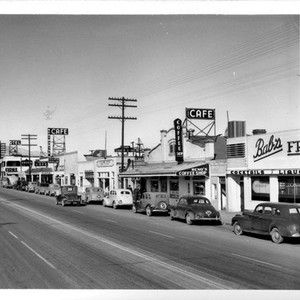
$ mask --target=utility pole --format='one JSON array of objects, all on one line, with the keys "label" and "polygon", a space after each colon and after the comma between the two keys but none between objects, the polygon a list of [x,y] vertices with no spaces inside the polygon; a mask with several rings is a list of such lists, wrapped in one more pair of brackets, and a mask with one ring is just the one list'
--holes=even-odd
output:
[{"label": "utility pole", "polygon": [[[122,112],[122,116],[108,116],[109,119],[117,119],[121,120],[122,124],[121,141],[121,172],[125,171],[124,170],[124,130],[125,120],[137,120],[137,118],[135,117],[126,117],[125,114],[125,108],[132,107],[130,108],[135,108],[138,106],[134,105],[129,105],[125,103],[128,102],[137,102],[137,100],[135,99],[128,99],[123,97],[121,98],[117,98],[109,97],[108,100],[118,101],[120,103],[116,104],[109,104],[107,105],[121,108]],[[121,183],[121,187],[124,188],[124,183],[122,178]]]},{"label": "utility pole", "polygon": [[28,150],[29,166],[29,177],[30,181],[32,181],[31,174],[31,166],[32,168],[31,161],[31,147],[33,146],[37,146],[37,144],[32,144],[31,142],[35,140],[37,140],[37,135],[31,134],[22,134],[21,137],[21,139],[26,141],[29,143],[25,144],[22,144],[22,146],[28,146]]}]

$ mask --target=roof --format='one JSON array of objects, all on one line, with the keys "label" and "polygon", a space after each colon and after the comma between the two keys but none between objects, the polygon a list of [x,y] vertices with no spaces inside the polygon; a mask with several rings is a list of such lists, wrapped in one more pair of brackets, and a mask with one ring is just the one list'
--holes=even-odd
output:
[{"label": "roof", "polygon": [[199,167],[204,165],[208,163],[205,161],[198,161],[196,162],[185,162],[181,164],[177,164],[177,162],[169,163],[161,163],[147,164],[143,166],[139,166],[132,170],[127,170],[127,171],[120,174],[120,177],[141,177],[162,176],[178,176],[176,173],[180,171],[183,171],[187,169]]}]

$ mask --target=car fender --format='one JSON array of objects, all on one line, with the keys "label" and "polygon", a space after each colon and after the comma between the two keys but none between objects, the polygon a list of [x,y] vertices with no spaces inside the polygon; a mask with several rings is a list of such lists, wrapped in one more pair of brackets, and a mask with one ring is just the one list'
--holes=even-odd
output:
[{"label": "car fender", "polygon": [[272,222],[269,227],[269,232],[271,232],[273,228],[277,228],[278,229],[280,234],[283,236],[289,236],[290,234],[286,227],[285,225],[284,227],[284,225],[280,223]]},{"label": "car fender", "polygon": [[184,215],[186,218],[187,214],[190,214],[192,217],[192,219],[195,219],[195,212],[191,210],[186,210]]}]

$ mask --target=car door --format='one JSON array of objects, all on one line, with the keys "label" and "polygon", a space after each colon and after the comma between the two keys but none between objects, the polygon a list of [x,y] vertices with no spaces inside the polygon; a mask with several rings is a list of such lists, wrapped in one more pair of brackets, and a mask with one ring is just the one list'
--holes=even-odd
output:
[{"label": "car door", "polygon": [[272,214],[271,216],[272,208],[269,206],[265,206],[259,205],[261,206],[258,206],[253,214],[252,219],[252,230],[255,231],[260,232],[264,232],[268,231],[268,227],[271,220]]}]

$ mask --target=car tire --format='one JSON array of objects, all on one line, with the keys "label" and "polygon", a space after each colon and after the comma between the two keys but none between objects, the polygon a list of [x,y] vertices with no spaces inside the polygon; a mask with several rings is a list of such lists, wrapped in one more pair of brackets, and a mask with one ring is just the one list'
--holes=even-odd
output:
[{"label": "car tire", "polygon": [[117,209],[117,204],[116,206],[115,200],[112,204],[113,208],[116,209]]},{"label": "car tire", "polygon": [[137,213],[137,209],[135,205],[132,206],[132,211],[133,213]]},{"label": "car tire", "polygon": [[233,231],[237,236],[238,234],[238,236],[243,234],[243,231],[241,225],[240,226],[239,222],[235,222],[233,225]]},{"label": "car tire", "polygon": [[150,205],[149,204],[146,208],[146,214],[148,217],[152,216],[152,210]]},{"label": "car tire", "polygon": [[172,211],[170,211],[170,219],[171,221],[175,220],[175,218]]},{"label": "car tire", "polygon": [[186,216],[185,220],[186,218],[186,224],[191,225],[193,224],[193,219],[192,221],[190,213],[187,213]]},{"label": "car tire", "polygon": [[279,244],[283,242],[283,238],[280,233],[278,229],[277,228],[273,228],[270,233],[272,241],[277,244]]}]

